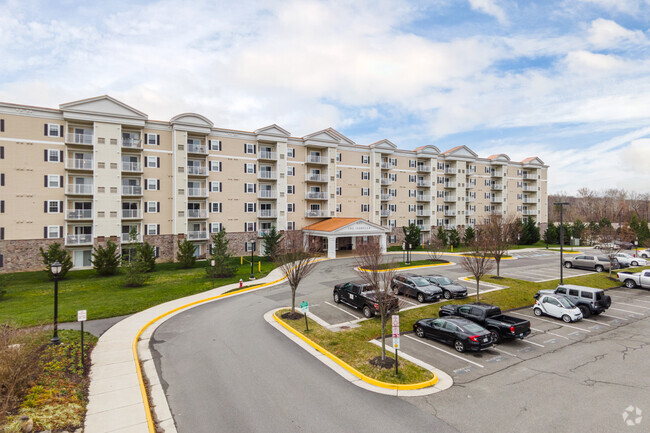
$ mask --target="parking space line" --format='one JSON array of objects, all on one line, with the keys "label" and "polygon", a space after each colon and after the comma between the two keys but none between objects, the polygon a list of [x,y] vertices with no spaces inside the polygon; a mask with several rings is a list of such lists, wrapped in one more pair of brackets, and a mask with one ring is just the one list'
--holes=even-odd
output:
[{"label": "parking space line", "polygon": [[539,329],[531,327],[530,329],[536,331],[540,332],[545,333],[556,336],[556,337],[560,337],[565,339],[570,340],[569,338],[549,331],[546,331]]},{"label": "parking space line", "polygon": [[635,312],[627,310],[620,309],[618,308],[611,307],[608,309],[612,310],[625,312],[637,315],[643,315],[643,313]]},{"label": "parking space line", "polygon": [[501,349],[495,348],[497,347],[492,347],[492,349],[498,352],[505,354],[509,356],[516,357],[516,355],[512,354]]},{"label": "parking space line", "polygon": [[607,324],[603,322],[595,321],[596,320],[587,319],[583,317],[582,321],[592,322],[601,325],[611,327],[612,325]]},{"label": "parking space line", "polygon": [[537,346],[542,347],[542,348],[545,347],[544,345],[533,342],[528,340],[522,339],[521,341]]},{"label": "parking space line", "polygon": [[[537,317],[535,317],[535,320],[538,320],[554,324],[561,326],[573,328],[581,331],[588,332],[592,332],[575,326],[569,325],[563,323],[555,322]],[[515,312],[511,312],[509,313],[514,314],[526,317],[526,318],[530,318],[531,317],[524,314],[523,314]]]},{"label": "parking space line", "polygon": [[601,313],[600,317],[613,318],[613,319],[624,320],[628,320],[628,319],[620,317],[609,315],[605,315]]},{"label": "parking space line", "polygon": [[484,368],[484,366],[475,362],[466,359],[460,356],[455,354],[439,348],[433,345],[420,340],[410,336],[411,335],[403,335],[404,337],[420,343],[433,348],[447,354],[477,366],[481,368]]},{"label": "parking space line", "polygon": [[650,307],[639,306],[637,305],[626,303],[621,302],[617,302],[617,304],[623,305],[630,306],[637,308],[646,309],[646,310],[650,310]]},{"label": "parking space line", "polygon": [[405,298],[407,297],[403,296],[400,296],[399,298],[400,300],[405,302],[413,306],[418,305],[420,304],[418,304],[413,302]]},{"label": "parking space line", "polygon": [[355,318],[355,319],[359,319],[359,317],[341,308],[326,301],[324,303],[341,311]]}]

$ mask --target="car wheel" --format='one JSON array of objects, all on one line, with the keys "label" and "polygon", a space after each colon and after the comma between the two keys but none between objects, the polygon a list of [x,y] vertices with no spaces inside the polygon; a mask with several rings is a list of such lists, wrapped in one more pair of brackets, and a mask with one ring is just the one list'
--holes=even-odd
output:
[{"label": "car wheel", "polygon": [[631,264],[633,266],[638,266],[638,262],[636,261],[632,261]]},{"label": "car wheel", "polygon": [[464,352],[465,349],[463,341],[457,340],[454,342],[454,346],[455,350],[461,353]]},{"label": "car wheel", "polygon": [[541,316],[542,314],[542,310],[538,308],[534,308],[534,312],[535,316]]},{"label": "car wheel", "polygon": [[565,315],[562,316],[562,320],[566,323],[570,323],[571,321],[571,320],[570,316],[569,316],[565,314]]},{"label": "car wheel", "polygon": [[603,272],[604,268],[602,267],[604,266],[598,265],[595,267],[595,271],[601,273],[599,272]]},{"label": "car wheel", "polygon": [[369,318],[373,317],[373,313],[371,309],[367,306],[364,306],[363,311],[363,313],[366,318]]},{"label": "car wheel", "polygon": [[425,299],[423,294],[422,293],[418,293],[417,298],[418,302],[423,303],[425,302]]},{"label": "car wheel", "polygon": [[499,332],[495,330],[490,330],[492,341],[495,344],[499,344],[501,341],[501,336]]},{"label": "car wheel", "polygon": [[443,290],[443,297],[448,300],[451,299],[451,293],[449,291],[445,290],[444,292]]},{"label": "car wheel", "polygon": [[646,254],[642,254],[642,258],[648,258],[648,255]]},{"label": "car wheel", "polygon": [[422,328],[418,326],[417,328],[416,326],[415,333],[416,335],[421,338],[424,338],[424,332]]},{"label": "car wheel", "polygon": [[589,308],[583,305],[581,305],[577,308],[579,308],[584,318],[587,318],[591,316],[591,312],[590,312]]},{"label": "car wheel", "polygon": [[394,295],[398,295],[400,294],[399,289],[397,286],[393,286],[392,289]]},{"label": "car wheel", "polygon": [[340,296],[338,292],[335,292],[333,296],[333,298],[335,303],[340,303],[341,301]]},{"label": "car wheel", "polygon": [[634,280],[628,279],[626,280],[625,280],[624,284],[626,288],[630,288],[631,289],[636,287],[636,284]]},{"label": "car wheel", "polygon": [[570,262],[565,262],[564,264],[565,268],[569,269],[572,268],[572,263]]}]

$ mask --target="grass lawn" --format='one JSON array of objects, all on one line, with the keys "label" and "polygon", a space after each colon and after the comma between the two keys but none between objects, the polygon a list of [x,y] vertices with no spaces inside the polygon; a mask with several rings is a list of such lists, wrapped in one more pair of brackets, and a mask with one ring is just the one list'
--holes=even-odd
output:
[{"label": "grass lawn", "polygon": [[[509,248],[512,250],[524,249],[531,248],[546,248],[546,243],[543,241],[538,241],[537,243],[529,245],[514,245]],[[453,252],[464,252],[472,250],[462,244],[461,246],[453,248]],[[398,251],[401,252],[402,250],[401,246],[392,246],[387,248],[387,251],[392,252]],[[413,251],[426,251],[426,249],[421,246],[412,250]],[[549,248],[558,248],[558,250],[560,246],[558,243],[557,245],[549,244]],[[452,252],[450,247],[448,247],[442,251],[445,252]]]},{"label": "grass lawn", "polygon": [[[206,291],[212,288],[212,281],[205,272],[206,261],[196,262],[195,267],[188,269],[180,269],[178,263],[159,263],[143,287],[125,288],[122,284],[123,276],[98,277],[93,269],[68,272],[65,279],[58,282],[59,296],[59,322],[76,321],[76,310],[88,310],[88,320],[112,317],[134,313],[167,301]],[[48,279],[44,271],[7,274],[8,284],[6,295],[0,299],[0,323],[11,323],[17,326],[31,326],[51,323],[53,316],[53,302],[54,283]],[[238,267],[235,276],[213,280],[216,287],[238,282],[241,277],[247,284],[250,273],[250,262],[239,265],[241,260],[237,256],[236,261]],[[262,259],[262,273],[258,272],[257,257],[254,267],[256,279],[266,276],[275,266],[272,262]]]}]

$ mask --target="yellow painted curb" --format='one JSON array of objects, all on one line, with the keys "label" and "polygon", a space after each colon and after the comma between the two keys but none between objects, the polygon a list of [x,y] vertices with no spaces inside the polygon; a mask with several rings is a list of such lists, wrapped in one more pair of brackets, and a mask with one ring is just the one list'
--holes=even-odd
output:
[{"label": "yellow painted curb", "polygon": [[414,390],[429,387],[435,385],[439,380],[435,372],[431,372],[434,376],[432,380],[413,384],[395,384],[379,381],[369,377],[357,370],[316,343],[306,337],[282,320],[274,312],[273,317],[278,323],[318,351],[361,380],[372,385],[383,388],[399,390]]},{"label": "yellow painted curb", "polygon": [[[399,270],[410,269],[421,268],[439,266],[444,266],[453,264],[453,262],[445,262],[447,263],[430,264],[424,265],[404,266],[406,267],[393,268],[389,269],[379,270],[376,272],[386,272]],[[366,272],[371,272],[371,270],[359,267],[358,269],[361,271]]]}]

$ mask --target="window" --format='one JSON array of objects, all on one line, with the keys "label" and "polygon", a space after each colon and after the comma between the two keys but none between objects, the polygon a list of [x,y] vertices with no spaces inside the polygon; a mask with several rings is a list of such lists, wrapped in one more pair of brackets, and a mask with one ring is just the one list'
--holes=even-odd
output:
[{"label": "window", "polygon": [[364,196],[369,196],[369,188],[361,188],[361,195]]},{"label": "window", "polygon": [[409,190],[409,198],[417,197],[416,196],[416,190]]},{"label": "window", "polygon": [[389,220],[388,221],[388,225],[391,227],[396,227],[396,221],[395,219],[391,219]]},{"label": "window", "polygon": [[391,181],[396,182],[397,182],[397,174],[393,173],[391,173],[388,175],[391,180]]},{"label": "window", "polygon": [[336,187],[336,195],[339,196],[342,194],[342,188],[340,187]]},{"label": "window", "polygon": [[222,224],[218,222],[212,222],[214,223],[210,223],[210,233],[217,233],[221,231],[222,229]]},{"label": "window", "polygon": [[246,143],[245,146],[245,154],[255,154],[256,152],[256,147],[254,144]]},{"label": "window", "polygon": [[437,166],[438,170],[443,170],[444,168],[444,163],[442,162],[438,162]]},{"label": "window", "polygon": [[392,212],[396,212],[396,204],[390,204],[389,206],[389,210]]},{"label": "window", "polygon": [[209,208],[211,213],[218,213],[222,212],[222,203],[220,202],[210,202],[210,206]]},{"label": "window", "polygon": [[388,191],[390,196],[393,197],[397,197],[397,190],[395,189],[389,189]]},{"label": "window", "polygon": [[145,156],[145,164],[147,168],[158,168],[159,166],[159,157],[149,156]]},{"label": "window", "polygon": [[287,194],[295,194],[295,186],[293,185],[287,185]]},{"label": "window", "polygon": [[210,150],[221,151],[222,149],[220,140],[209,140],[209,148]]},{"label": "window", "polygon": [[342,170],[336,170],[336,177],[337,179],[341,179],[342,177]]},{"label": "window", "polygon": [[56,150],[52,149],[47,149],[49,150],[45,150],[45,161],[50,162],[62,162],[63,160],[63,151]]},{"label": "window", "polygon": [[519,193],[517,195],[517,200],[522,200],[523,196],[523,194]]},{"label": "window", "polygon": [[523,182],[521,181],[517,181],[517,188],[522,188],[523,186]]},{"label": "window", "polygon": [[160,182],[158,179],[152,178],[147,178],[146,181],[145,185],[145,189],[150,190],[159,190],[160,188]]},{"label": "window", "polygon": [[219,182],[213,181],[211,182],[210,183],[210,191],[213,192],[222,192],[222,182]]},{"label": "window", "polygon": [[517,208],[517,212],[522,212],[522,208],[524,208],[520,205],[518,205]]},{"label": "window", "polygon": [[295,222],[293,221],[288,221],[287,224],[287,230],[295,230]]},{"label": "window", "polygon": [[336,160],[338,162],[342,162],[342,155],[341,153],[337,153]]},{"label": "window", "polygon": [[439,184],[443,184],[445,182],[445,178],[443,177],[437,177],[437,183]]},{"label": "window", "polygon": [[409,175],[409,182],[412,183],[416,182],[416,175]]},{"label": "window", "polygon": [[415,212],[415,205],[413,204],[409,204],[408,211],[411,212]]},{"label": "window", "polygon": [[342,203],[341,205],[340,203],[336,205],[336,211],[337,213],[341,213],[342,211]]},{"label": "window", "polygon": [[292,213],[295,212],[295,203],[287,203],[287,211],[288,213]]},{"label": "window", "polygon": [[484,211],[486,212],[490,212],[491,208],[490,205],[485,205],[484,207]]},{"label": "window", "polygon": [[444,206],[440,204],[438,205],[437,206],[437,211],[439,212],[443,212],[444,210]]},{"label": "window", "polygon": [[245,183],[245,193],[256,193],[256,184],[254,183]]},{"label": "window", "polygon": [[484,182],[485,186],[490,186],[491,184],[489,179],[486,179]]},{"label": "window", "polygon": [[295,167],[291,166],[288,166],[287,169],[287,176],[295,176]]},{"label": "window", "polygon": [[361,207],[361,212],[365,212],[365,213],[369,212],[369,204],[362,204]]},{"label": "window", "polygon": [[409,168],[415,168],[417,163],[416,164],[416,160],[409,160]]},{"label": "window", "polygon": [[255,232],[256,230],[256,222],[245,222],[245,232]]},{"label": "window", "polygon": [[396,243],[396,235],[389,235],[388,238],[388,242],[392,244],[392,243]]},{"label": "window", "polygon": [[145,144],[150,145],[159,145],[160,140],[160,136],[156,134],[152,134],[148,133],[146,134],[145,135]]},{"label": "window", "polygon": [[287,148],[287,157],[290,158],[295,158],[295,149],[293,148]]},{"label": "window", "polygon": [[222,162],[220,161],[209,161],[209,165],[210,171],[219,172],[223,171],[222,170]]},{"label": "window", "polygon": [[63,127],[62,125],[54,124],[45,124],[45,136],[56,137],[63,137]]},{"label": "window", "polygon": [[145,234],[148,235],[155,235],[159,234],[159,225],[155,224],[146,224],[145,227]]},{"label": "window", "polygon": [[370,172],[364,172],[366,171],[362,172],[361,173],[361,179],[364,180],[369,180],[370,176]]},{"label": "window", "polygon": [[485,192],[484,194],[484,198],[486,199],[490,199],[490,194],[489,192]]},{"label": "window", "polygon": [[491,172],[491,171],[490,167],[486,167],[488,166],[484,167],[484,172],[490,174]]},{"label": "window", "polygon": [[146,212],[149,213],[155,213],[159,212],[160,208],[160,206],[159,202],[153,201],[147,201],[146,204]]},{"label": "window", "polygon": [[251,174],[256,173],[256,165],[251,163],[245,163],[244,166],[244,172],[248,174]]},{"label": "window", "polygon": [[444,191],[437,191],[437,198],[444,198]]},{"label": "window", "polygon": [[254,212],[256,212],[256,203],[251,202],[247,202],[246,204],[245,202],[245,212],[249,213]]},{"label": "window", "polygon": [[362,155],[361,158],[361,163],[364,164],[368,164],[370,163],[370,159],[369,155]]},{"label": "window", "polygon": [[60,230],[60,226],[46,226],[45,234],[47,239],[57,238],[61,237]]},{"label": "window", "polygon": [[[63,181],[63,177],[58,175],[46,175],[45,178],[45,186],[49,188],[58,188],[64,186],[62,185]],[[3,180],[4,178],[4,173],[2,176]],[[4,181],[1,183],[4,184]]]},{"label": "window", "polygon": [[46,203],[45,207],[46,213],[59,213],[63,211],[63,202],[61,201],[48,201],[44,202]]},{"label": "window", "polygon": [[245,242],[245,252],[251,252],[255,251],[255,242],[247,242],[249,241]]},{"label": "window", "polygon": [[517,176],[519,177],[523,176],[523,170],[519,169],[517,171]]}]

